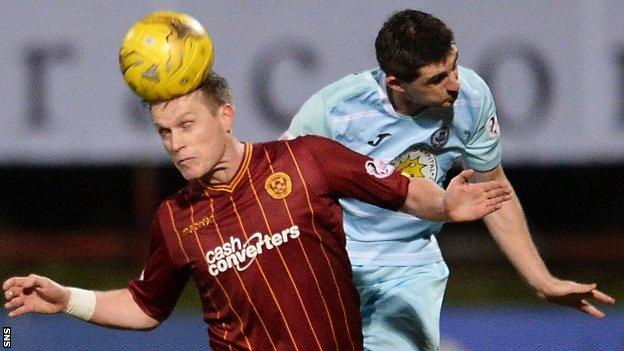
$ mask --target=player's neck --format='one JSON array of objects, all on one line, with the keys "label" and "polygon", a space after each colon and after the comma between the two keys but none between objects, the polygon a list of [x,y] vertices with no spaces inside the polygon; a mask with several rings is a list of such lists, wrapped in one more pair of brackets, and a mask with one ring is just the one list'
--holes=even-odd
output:
[{"label": "player's neck", "polygon": [[205,185],[218,184],[224,184],[229,183],[231,179],[235,176],[240,167],[244,157],[245,149],[245,144],[240,142],[232,136],[228,141],[223,155],[220,162],[212,171],[201,178],[200,182]]},{"label": "player's neck", "polygon": [[413,103],[413,102],[407,99],[405,94],[398,92],[393,89],[388,89],[388,95],[390,102],[393,107],[395,111],[401,114],[409,116],[414,116],[420,113],[427,108],[426,106]]}]

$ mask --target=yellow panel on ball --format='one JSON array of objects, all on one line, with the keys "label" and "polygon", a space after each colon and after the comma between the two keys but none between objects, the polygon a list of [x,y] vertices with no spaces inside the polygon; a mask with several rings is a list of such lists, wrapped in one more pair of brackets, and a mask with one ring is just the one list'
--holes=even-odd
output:
[{"label": "yellow panel on ball", "polygon": [[132,90],[145,101],[152,102],[169,100],[197,89],[201,84],[203,78],[212,68],[214,53],[211,39],[200,23],[192,17],[183,13],[168,11],[161,11],[152,13],[134,24],[127,33],[122,42],[119,55],[120,68],[125,81]]}]

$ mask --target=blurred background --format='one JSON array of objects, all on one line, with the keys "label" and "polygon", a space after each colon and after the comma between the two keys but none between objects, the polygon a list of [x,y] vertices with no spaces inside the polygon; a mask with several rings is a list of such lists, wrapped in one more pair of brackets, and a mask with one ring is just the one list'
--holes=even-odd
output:
[{"label": "blurred background", "polygon": [[[136,20],[155,10],[185,11],[201,21],[215,42],[215,70],[230,80],[237,109],[236,135],[240,140],[261,141],[278,138],[304,100],[321,87],[344,76],[375,66],[374,39],[383,21],[395,11],[411,7],[435,14],[454,29],[460,53],[460,64],[474,69],[488,82],[494,94],[502,129],[504,166],[524,206],[537,246],[554,274],[567,279],[598,283],[601,290],[623,299],[624,225],[621,208],[624,196],[624,32],[624,2],[615,0],[543,1],[346,1],[92,1],[0,1],[1,28],[0,103],[0,279],[34,272],[52,277],[64,284],[99,290],[118,288],[139,275],[148,250],[147,227],[158,202],[185,184],[167,157],[140,101],[125,87],[118,68],[118,49],[125,32]],[[451,271],[442,318],[443,351],[509,350],[624,350],[624,311],[621,306],[605,308],[607,319],[598,321],[580,313],[543,303],[524,283],[501,254],[481,224],[446,225],[438,238]],[[119,349],[206,349],[207,337],[194,287],[189,285],[174,315],[160,329],[147,333],[100,329],[64,316],[27,316],[10,320],[1,312],[0,325],[11,328],[11,347],[16,350]]]}]

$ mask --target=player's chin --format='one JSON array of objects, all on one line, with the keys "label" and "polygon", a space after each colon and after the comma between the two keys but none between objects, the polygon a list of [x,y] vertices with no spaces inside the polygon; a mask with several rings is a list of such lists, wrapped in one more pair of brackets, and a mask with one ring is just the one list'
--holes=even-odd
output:
[{"label": "player's chin", "polygon": [[176,164],[176,168],[180,171],[181,175],[188,181],[200,178],[199,172],[194,171],[193,169],[179,164]]}]

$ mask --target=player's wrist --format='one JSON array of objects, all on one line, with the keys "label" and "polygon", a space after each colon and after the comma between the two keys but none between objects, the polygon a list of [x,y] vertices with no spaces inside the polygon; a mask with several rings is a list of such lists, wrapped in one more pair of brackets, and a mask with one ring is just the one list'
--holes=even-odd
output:
[{"label": "player's wrist", "polygon": [[72,287],[67,287],[70,293],[68,302],[64,312],[69,315],[88,321],[91,319],[95,310],[96,300],[96,296],[94,291],[81,289]]},{"label": "player's wrist", "polygon": [[440,221],[451,222],[455,221],[454,214],[455,206],[452,198],[449,198],[449,192],[445,191],[443,197],[438,205]]}]

